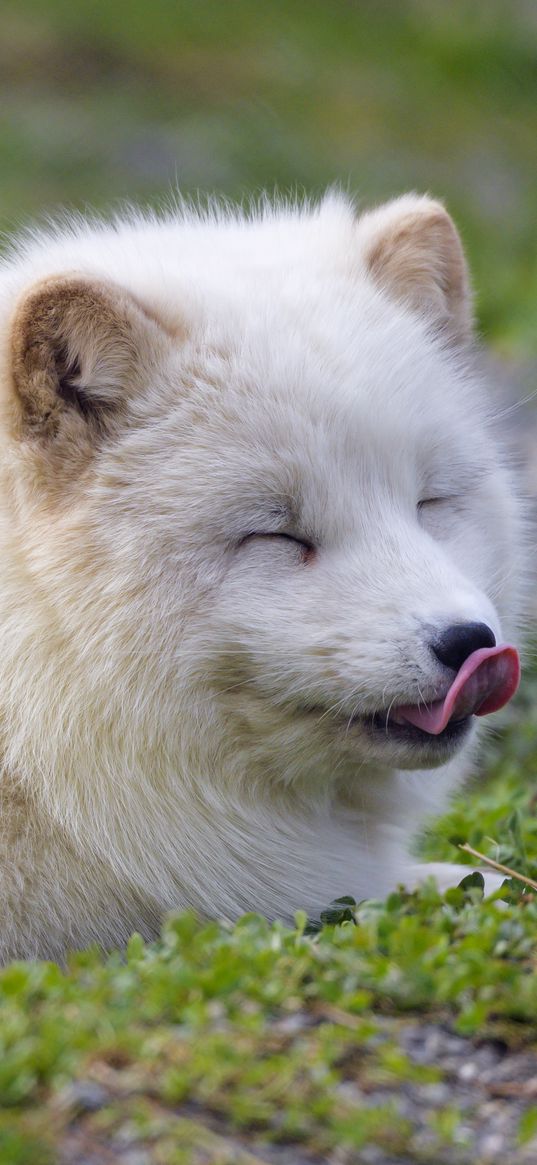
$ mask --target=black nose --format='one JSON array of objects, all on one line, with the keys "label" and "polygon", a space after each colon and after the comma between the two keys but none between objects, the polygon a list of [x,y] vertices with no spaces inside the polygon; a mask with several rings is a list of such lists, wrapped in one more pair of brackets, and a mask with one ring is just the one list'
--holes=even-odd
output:
[{"label": "black nose", "polygon": [[457,672],[464,662],[472,653],[481,648],[494,647],[496,643],[494,633],[485,623],[470,622],[450,626],[433,640],[430,645],[434,653],[442,664]]}]

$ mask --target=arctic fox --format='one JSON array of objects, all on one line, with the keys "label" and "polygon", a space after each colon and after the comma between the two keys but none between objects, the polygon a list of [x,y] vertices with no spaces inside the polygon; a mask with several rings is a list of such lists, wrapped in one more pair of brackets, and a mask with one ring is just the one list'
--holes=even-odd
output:
[{"label": "arctic fox", "polygon": [[134,213],[111,222],[77,220],[15,241],[0,270],[0,957],[64,957],[66,950],[96,941],[105,949],[123,944],[134,929],[152,938],[165,912],[186,908],[231,919],[250,909],[288,920],[299,907],[314,915],[336,895],[376,896],[415,874],[408,844],[423,818],[441,808],[473,763],[479,715],[506,703],[518,683],[517,651],[505,643],[516,633],[519,506],[489,419],[488,395],[471,368],[471,305],[466,264],[457,231],[441,203],[411,194],[358,217],[346,197],[330,193],[317,206],[264,205],[255,212],[183,209],[163,220]]}]

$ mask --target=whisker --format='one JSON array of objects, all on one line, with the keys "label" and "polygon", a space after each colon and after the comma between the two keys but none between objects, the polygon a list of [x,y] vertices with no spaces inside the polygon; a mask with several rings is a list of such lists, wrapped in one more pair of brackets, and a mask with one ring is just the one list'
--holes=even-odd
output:
[{"label": "whisker", "polygon": [[492,415],[491,420],[494,422],[512,414],[514,412],[525,405],[531,403],[537,396],[537,388],[525,397],[513,403],[496,413]]},{"label": "whisker", "polygon": [[396,697],[394,696],[391,701],[388,707],[386,714],[385,724],[385,728],[386,734],[388,731],[388,726],[390,713],[392,708],[396,701]]}]

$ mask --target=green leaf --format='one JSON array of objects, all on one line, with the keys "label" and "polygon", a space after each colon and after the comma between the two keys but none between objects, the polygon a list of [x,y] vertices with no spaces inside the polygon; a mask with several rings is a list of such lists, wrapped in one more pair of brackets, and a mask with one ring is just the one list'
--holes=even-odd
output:
[{"label": "green leaf", "polygon": [[520,1118],[518,1133],[518,1144],[523,1145],[537,1137],[537,1106],[532,1106],[523,1113]]},{"label": "green leaf", "polygon": [[474,871],[466,876],[458,883],[458,889],[462,890],[465,896],[470,895],[474,896],[476,891],[478,891],[480,897],[484,897],[485,881],[483,875],[480,871]]},{"label": "green leaf", "polygon": [[512,837],[514,843],[516,863],[517,870],[529,876],[527,856],[523,835],[520,810],[516,809],[509,818],[507,823],[507,827]]},{"label": "green leaf", "polygon": [[331,906],[320,913],[320,919],[323,925],[330,926],[337,925],[347,921],[354,922],[354,914],[350,907],[340,906]]}]

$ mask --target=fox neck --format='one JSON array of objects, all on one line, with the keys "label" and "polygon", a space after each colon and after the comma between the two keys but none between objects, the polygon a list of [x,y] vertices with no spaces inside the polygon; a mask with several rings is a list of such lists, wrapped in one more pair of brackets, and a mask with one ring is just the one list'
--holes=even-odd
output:
[{"label": "fox neck", "polygon": [[64,827],[73,839],[75,849],[108,869],[115,882],[127,881],[151,907],[152,914],[191,908],[203,916],[235,918],[250,910],[291,922],[297,909],[303,909],[314,918],[334,898],[348,893],[358,899],[383,895],[398,882],[408,857],[407,844],[421,816],[431,808],[430,798],[418,803],[418,782],[427,785],[424,774],[383,774],[372,793],[363,788],[352,804],[335,796],[309,805],[291,790],[282,790],[278,797],[233,797],[211,783],[157,780],[153,769],[151,780],[133,779],[132,772],[117,782],[118,798],[111,802],[108,776],[100,799],[96,782],[82,790],[79,784],[77,803],[58,805]]}]

